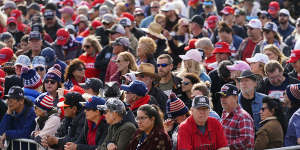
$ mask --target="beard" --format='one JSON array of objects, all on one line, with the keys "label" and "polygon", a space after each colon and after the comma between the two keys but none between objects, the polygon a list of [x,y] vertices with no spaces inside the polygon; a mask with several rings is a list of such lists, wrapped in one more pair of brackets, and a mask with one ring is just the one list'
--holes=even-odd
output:
[{"label": "beard", "polygon": [[169,73],[170,72],[159,71],[158,74],[158,76],[162,78],[162,77],[166,77]]}]

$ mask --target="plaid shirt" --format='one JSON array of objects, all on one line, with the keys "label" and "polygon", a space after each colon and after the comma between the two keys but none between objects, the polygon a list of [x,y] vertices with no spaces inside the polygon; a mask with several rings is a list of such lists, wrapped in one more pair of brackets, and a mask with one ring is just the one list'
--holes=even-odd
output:
[{"label": "plaid shirt", "polygon": [[228,143],[230,147],[230,150],[253,150],[254,148],[254,125],[253,120],[249,114],[243,109],[239,106],[232,112],[230,113],[224,111],[222,115],[222,123],[226,137],[227,137]]}]

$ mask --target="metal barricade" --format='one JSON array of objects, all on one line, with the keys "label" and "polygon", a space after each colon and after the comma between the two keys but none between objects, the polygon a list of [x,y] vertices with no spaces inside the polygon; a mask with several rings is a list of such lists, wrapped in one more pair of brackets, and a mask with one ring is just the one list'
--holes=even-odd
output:
[{"label": "metal barricade", "polygon": [[291,146],[278,148],[268,149],[266,150],[300,150],[300,145],[296,145],[298,146]]},{"label": "metal barricade", "polygon": [[22,143],[28,144],[27,145],[27,149],[30,150],[32,144],[33,145],[34,145],[35,148],[36,146],[36,150],[46,150],[45,148],[40,145],[40,144],[35,141],[31,139],[13,139],[15,140],[10,140],[7,144],[6,149],[9,150],[14,150],[14,147],[16,143],[18,143],[20,148],[20,150],[22,150]]}]

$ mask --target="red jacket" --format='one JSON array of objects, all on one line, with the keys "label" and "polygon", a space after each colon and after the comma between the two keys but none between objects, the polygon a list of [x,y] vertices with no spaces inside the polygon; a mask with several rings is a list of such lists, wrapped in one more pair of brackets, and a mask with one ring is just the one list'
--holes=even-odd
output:
[{"label": "red jacket", "polygon": [[85,71],[85,76],[88,78],[98,78],[100,73],[100,70],[96,69],[94,66],[95,61],[97,54],[93,57],[88,56],[86,53],[82,53],[84,54],[80,55],[78,59],[84,62],[86,70]]},{"label": "red jacket", "polygon": [[204,135],[203,135],[197,127],[197,126],[193,118],[193,116],[188,117],[183,123],[180,124],[178,134],[178,140],[177,150],[215,150],[223,147],[227,147],[227,141],[223,131],[223,128],[219,121],[214,118],[210,117],[209,116],[206,123],[206,127]]}]

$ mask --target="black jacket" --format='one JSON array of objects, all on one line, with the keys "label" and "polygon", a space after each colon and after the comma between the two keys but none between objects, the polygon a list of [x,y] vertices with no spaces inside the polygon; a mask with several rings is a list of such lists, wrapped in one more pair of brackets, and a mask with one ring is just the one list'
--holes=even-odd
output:
[{"label": "black jacket", "polygon": [[146,36],[145,32],[140,29],[136,27],[133,27],[133,29],[131,31],[136,38],[137,40],[143,36]]},{"label": "black jacket", "polygon": [[113,49],[112,46],[108,45],[106,46],[105,46],[102,50],[96,57],[95,64],[95,68],[100,70],[100,73],[99,78],[103,81],[105,80],[105,76],[107,67],[112,56],[113,55],[112,52]]},{"label": "black jacket", "polygon": [[0,99],[0,121],[1,121],[7,110],[7,106],[6,105],[3,101],[4,100]]},{"label": "black jacket", "polygon": [[[272,86],[268,78],[265,78],[262,84],[262,86],[256,91],[267,95],[268,95],[269,89],[270,91],[270,86]],[[285,75],[287,82],[288,80],[288,85],[293,84],[295,84],[300,83],[300,81],[296,79],[295,78],[288,75],[289,74],[284,74],[284,77]]]},{"label": "black jacket", "polygon": [[64,118],[61,125],[58,129],[56,135],[56,137],[59,137],[58,145],[53,146],[55,147],[59,147],[63,148],[66,143],[69,142],[75,142],[80,135],[84,126],[85,122],[85,114],[83,110],[80,110],[76,116],[72,119],[73,118]]},{"label": "black jacket", "polygon": [[96,30],[95,35],[98,37],[100,37],[100,40],[99,41],[102,47],[104,47],[108,45],[109,43],[109,32],[107,30],[106,31],[102,25],[100,28],[99,26]]},{"label": "black jacket", "polygon": [[54,42],[56,39],[56,34],[57,30],[60,30],[58,29],[63,28],[63,25],[59,24],[57,20],[56,23],[53,27],[47,27],[45,24],[44,29],[47,33],[48,33],[53,40]]},{"label": "black jacket", "polygon": [[154,54],[154,58],[157,58],[159,55],[167,53],[165,50],[167,47],[167,45],[166,40],[162,39],[160,39],[156,41],[157,49],[156,47],[156,52]]},{"label": "black jacket", "polygon": [[168,96],[164,94],[164,92],[157,87],[152,87],[148,94],[154,97],[156,100],[158,104],[158,105],[164,114],[166,114],[166,103],[168,99]]},{"label": "black jacket", "polygon": [[95,150],[99,144],[100,145],[101,145],[106,137],[109,125],[107,123],[105,119],[103,119],[97,128],[96,135],[96,140],[95,138],[96,145],[92,146],[93,145],[88,145],[87,141],[88,131],[89,130],[88,123],[89,122],[85,121],[84,127],[81,131],[80,137],[76,140],[77,148],[79,150]]}]

